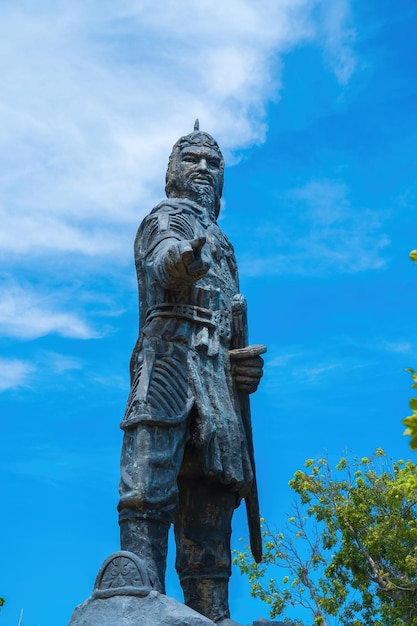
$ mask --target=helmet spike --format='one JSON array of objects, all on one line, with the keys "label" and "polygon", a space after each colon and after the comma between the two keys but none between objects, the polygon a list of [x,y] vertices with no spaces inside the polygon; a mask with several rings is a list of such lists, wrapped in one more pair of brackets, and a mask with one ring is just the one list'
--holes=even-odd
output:
[{"label": "helmet spike", "polygon": [[194,126],[194,132],[200,131],[199,130],[199,120],[198,117],[195,121]]}]

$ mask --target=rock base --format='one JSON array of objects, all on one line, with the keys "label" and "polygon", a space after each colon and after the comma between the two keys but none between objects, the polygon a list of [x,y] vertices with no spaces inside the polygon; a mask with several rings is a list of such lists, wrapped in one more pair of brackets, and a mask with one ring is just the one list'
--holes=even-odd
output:
[{"label": "rock base", "polygon": [[[152,589],[146,567],[139,557],[130,552],[122,551],[113,554],[107,558],[100,569],[96,579],[92,596],[75,608],[67,626],[216,626],[214,622],[176,600],[162,594]],[[261,619],[254,622],[252,626],[265,626],[284,625],[284,622],[273,622]],[[232,620],[225,620],[225,623],[237,624]]]},{"label": "rock base", "polygon": [[76,607],[67,626],[144,626],[215,626],[212,621],[174,599],[161,594],[152,589],[145,563],[134,554],[126,551],[119,551],[107,558],[100,569],[96,579],[92,596],[80,605]]},{"label": "rock base", "polygon": [[214,626],[215,623],[172,598],[163,595],[153,590],[146,597],[116,596],[105,598],[89,598],[75,609],[70,619],[69,626],[165,626]]}]

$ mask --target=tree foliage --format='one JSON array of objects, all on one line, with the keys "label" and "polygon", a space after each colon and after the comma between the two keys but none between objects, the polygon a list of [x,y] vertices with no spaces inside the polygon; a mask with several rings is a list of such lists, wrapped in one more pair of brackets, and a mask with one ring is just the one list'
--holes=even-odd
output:
[{"label": "tree foliage", "polygon": [[[412,451],[417,450],[417,398],[410,398],[410,407],[413,411],[412,415],[408,416],[403,420],[403,424],[408,428],[404,431],[404,435],[411,437],[409,444]],[[410,372],[412,376],[413,380],[412,388],[417,388],[417,373],[412,369],[408,368],[406,371]]]},{"label": "tree foliage", "polygon": [[[410,461],[392,463],[387,460],[382,450],[378,450],[373,459],[356,459],[350,462],[344,457],[332,472],[327,459],[306,460],[305,469],[296,472],[289,485],[297,495],[294,513],[289,519],[284,532],[274,532],[263,522],[265,556],[262,564],[256,564],[247,551],[236,552],[234,561],[252,583],[252,595],[263,600],[269,605],[271,616],[285,615],[291,607],[298,605],[310,610],[315,625],[372,626],[417,626],[417,466]],[[283,575],[277,576],[276,567],[283,569]],[[268,578],[272,565],[274,569],[274,577]]]},{"label": "tree foliage", "polygon": [[[410,442],[410,447],[413,451],[417,450],[417,398],[410,398],[410,407],[413,411],[412,415],[408,416],[403,420],[403,424],[408,428],[404,431],[404,435],[411,437]],[[408,368],[409,369],[405,370],[412,374],[413,381],[412,388],[417,388],[417,372],[412,369]],[[410,259],[417,263],[417,250],[410,251]]]},{"label": "tree foliage", "polygon": [[0,597],[0,610],[1,608],[5,603],[5,599]]}]

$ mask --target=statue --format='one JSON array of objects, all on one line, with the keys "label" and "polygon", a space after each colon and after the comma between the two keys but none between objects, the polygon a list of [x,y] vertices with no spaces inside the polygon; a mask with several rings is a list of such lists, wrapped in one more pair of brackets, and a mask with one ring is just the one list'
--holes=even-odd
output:
[{"label": "statue", "polygon": [[152,587],[164,594],[168,528],[173,522],[177,549],[176,567],[184,594],[184,603],[221,626],[239,626],[229,618],[228,583],[231,572],[230,536],[232,515],[242,498],[246,499],[252,550],[257,561],[261,560],[261,544],[248,395],[256,390],[262,375],[262,354],[267,349],[262,345],[248,346],[245,301],[239,293],[237,269],[233,248],[217,223],[223,184],[224,162],[218,143],[208,134],[199,130],[197,119],[194,132],[177,140],[170,155],[166,179],[166,199],[156,206],[140,225],[135,242],[135,260],[138,280],[140,334],[130,359],[131,387],[124,418],[121,424],[124,434],[121,459],[120,501],[118,507],[122,550],[133,552],[145,561]]}]

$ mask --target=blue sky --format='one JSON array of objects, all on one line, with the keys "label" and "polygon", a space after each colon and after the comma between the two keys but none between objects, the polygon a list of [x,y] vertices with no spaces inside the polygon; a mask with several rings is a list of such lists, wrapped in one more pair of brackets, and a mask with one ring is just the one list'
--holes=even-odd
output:
[{"label": "blue sky", "polygon": [[[163,197],[167,159],[175,139],[191,131],[195,119],[220,142],[227,162],[221,225],[234,244],[240,268],[241,289],[249,301],[250,341],[268,344],[264,381],[251,402],[262,512],[272,526],[282,524],[293,500],[286,483],[307,458],[326,454],[335,461],[348,450],[362,457],[383,446],[390,457],[410,457],[401,421],[409,412],[410,379],[404,368],[416,366],[416,268],[407,255],[417,244],[415,222],[417,156],[416,5],[412,0],[229,0],[220,4],[207,1],[78,0],[3,0],[0,7],[0,74],[2,78],[0,150],[0,389],[2,494],[0,593],[8,602],[0,613],[0,624],[15,626],[24,607],[23,626],[65,626],[74,607],[90,594],[100,563],[119,547],[116,509],[121,435],[119,427],[128,391],[128,363],[137,332],[137,291],[132,249],[140,219]],[[244,625],[267,614],[267,607],[250,598],[247,582],[235,571],[231,585],[232,616]],[[235,516],[233,545],[247,535],[243,508]],[[171,550],[168,592],[180,599]]]}]

